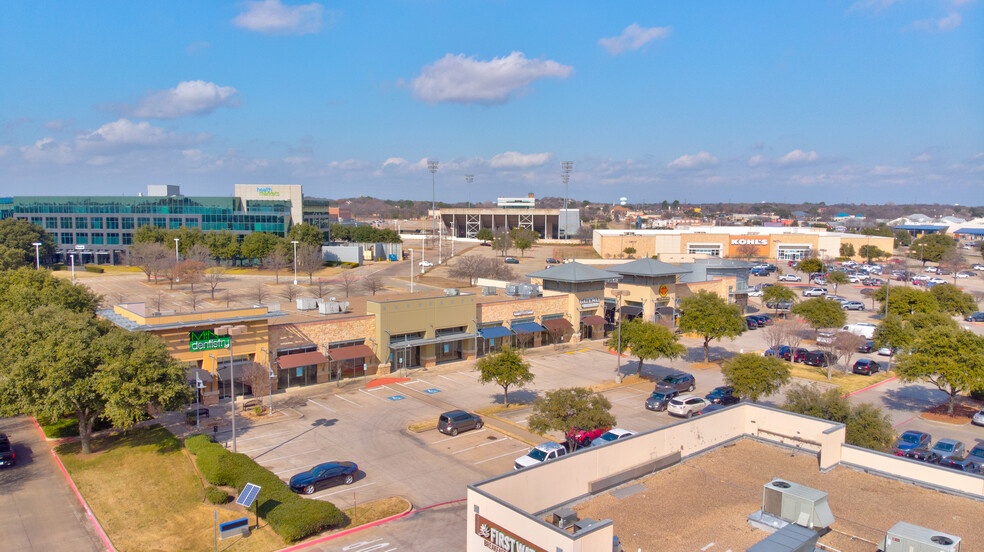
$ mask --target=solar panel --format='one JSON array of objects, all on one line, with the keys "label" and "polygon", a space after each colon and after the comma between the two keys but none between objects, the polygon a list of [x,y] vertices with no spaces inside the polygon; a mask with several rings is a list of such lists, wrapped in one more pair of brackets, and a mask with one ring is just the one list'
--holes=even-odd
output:
[{"label": "solar panel", "polygon": [[247,483],[245,487],[235,502],[240,505],[249,508],[256,498],[261,488],[262,487],[249,483]]}]

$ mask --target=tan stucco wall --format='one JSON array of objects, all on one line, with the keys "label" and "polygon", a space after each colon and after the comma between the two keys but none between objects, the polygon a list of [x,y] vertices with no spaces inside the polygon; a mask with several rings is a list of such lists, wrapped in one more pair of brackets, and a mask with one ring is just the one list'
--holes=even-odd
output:
[{"label": "tan stucco wall", "polygon": [[[389,335],[398,335],[416,332],[424,332],[424,338],[434,338],[438,329],[464,326],[467,332],[476,332],[476,295],[460,295],[454,296],[414,297],[402,299],[367,301],[367,314],[374,316],[376,321],[374,338],[377,344],[377,357],[381,364],[388,366],[389,358]],[[433,366],[436,362],[436,345],[426,345],[421,347],[420,355],[423,366]],[[475,358],[474,340],[467,340],[462,345],[464,358]]]},{"label": "tan stucco wall", "polygon": [[[295,323],[270,326],[270,352],[275,355],[277,350],[315,344],[319,351],[327,355],[327,350],[332,343],[360,339],[364,339],[364,343],[375,351],[377,347],[369,340],[375,333],[375,318],[371,316],[358,316],[349,318],[320,320],[309,322]],[[318,382],[329,380],[329,367],[326,363],[318,366]],[[374,357],[368,360],[366,370],[368,374],[374,374],[380,361]]]}]

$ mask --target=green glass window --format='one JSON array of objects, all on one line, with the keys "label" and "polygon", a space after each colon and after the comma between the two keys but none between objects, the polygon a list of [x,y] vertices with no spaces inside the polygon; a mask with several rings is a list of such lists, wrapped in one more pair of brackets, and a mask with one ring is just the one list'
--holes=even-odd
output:
[{"label": "green glass window", "polygon": [[73,244],[73,234],[70,232],[62,232],[60,235],[60,243],[64,245],[69,245]]},{"label": "green glass window", "polygon": [[106,217],[106,229],[114,230],[119,228],[119,217]]},{"label": "green glass window", "polygon": [[92,230],[93,229],[102,229],[103,227],[103,217],[92,217],[90,220]]},{"label": "green glass window", "polygon": [[185,226],[190,228],[194,228],[198,227],[198,219],[192,218],[185,218],[184,220],[184,224]]},{"label": "green glass window", "polygon": [[30,220],[33,224],[36,224],[40,226],[42,225],[42,217],[36,216],[38,217],[31,217]]},{"label": "green glass window", "polygon": [[55,217],[45,217],[45,228],[50,230],[51,229],[58,229],[58,219]]},{"label": "green glass window", "polygon": [[182,219],[180,218],[172,218],[168,219],[168,228],[171,229],[179,229],[181,226]]},{"label": "green glass window", "polygon": [[106,243],[109,245],[120,245],[120,237],[119,233],[115,232],[111,232],[106,234]]},{"label": "green glass window", "polygon": [[76,243],[84,245],[84,244],[88,244],[88,234],[84,232],[76,232],[75,237]]},{"label": "green glass window", "polygon": [[153,225],[161,228],[165,228],[167,223],[166,222],[167,219],[164,217],[153,217]]},{"label": "green glass window", "polygon": [[[137,227],[147,226],[150,225],[150,218],[148,217],[137,217]],[[126,228],[125,224],[123,228]]]},{"label": "green glass window", "polygon": [[129,245],[133,244],[132,233],[123,233],[122,236],[122,241],[123,245]]},{"label": "green glass window", "polygon": [[84,229],[88,228],[88,223],[87,218],[83,217],[75,217],[75,229]]},{"label": "green glass window", "polygon": [[60,220],[60,228],[63,229],[69,229],[73,228],[72,223],[72,218],[70,217],[61,217]]},{"label": "green glass window", "polygon": [[124,229],[133,229],[134,227],[134,221],[133,217],[123,217],[122,220],[122,224],[121,228]]},{"label": "green glass window", "polygon": [[104,234],[100,232],[96,233],[91,233],[90,235],[91,243],[94,245],[100,245],[104,244]]}]

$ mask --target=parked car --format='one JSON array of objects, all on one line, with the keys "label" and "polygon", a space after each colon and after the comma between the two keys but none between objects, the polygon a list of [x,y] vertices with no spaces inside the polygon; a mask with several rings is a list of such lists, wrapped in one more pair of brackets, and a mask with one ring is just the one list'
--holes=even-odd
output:
[{"label": "parked car", "polygon": [[972,267],[973,270],[980,270],[984,271],[984,264],[976,263],[978,264],[974,264]]},{"label": "parked car", "polygon": [[925,266],[925,271],[931,273],[937,273],[938,269],[936,266],[929,265],[931,266]]},{"label": "parked car", "polygon": [[546,263],[549,264],[561,264],[561,260],[551,257],[546,259]]},{"label": "parked car", "polygon": [[823,296],[827,293],[827,289],[823,287],[814,287],[802,291],[802,296],[807,297],[819,297]]},{"label": "parked car", "polygon": [[16,465],[16,456],[8,437],[4,434],[0,432],[0,467],[10,467]]},{"label": "parked car", "polygon": [[609,444],[617,440],[631,436],[636,434],[636,432],[618,428],[613,428],[600,436],[596,439],[592,440],[590,446],[595,447]]},{"label": "parked car", "polygon": [[666,410],[668,404],[671,399],[679,395],[679,391],[675,389],[665,389],[661,390],[655,391],[645,400],[645,408],[654,411],[662,411]]},{"label": "parked car", "polygon": [[938,462],[939,466],[975,474],[980,473],[980,465],[966,457],[962,456],[952,456],[948,458],[941,458]]},{"label": "parked car", "polygon": [[735,396],[733,393],[733,387],[729,386],[720,386],[713,389],[705,398],[710,404],[730,405],[740,402],[740,397]]},{"label": "parked car", "polygon": [[519,262],[516,258],[508,257],[504,259],[504,263],[509,264],[519,264]]},{"label": "parked car", "polygon": [[810,366],[821,367],[827,367],[836,361],[836,357],[831,353],[817,350],[815,351],[810,351],[804,356],[803,363]]},{"label": "parked car", "polygon": [[906,431],[899,435],[891,450],[898,456],[914,457],[918,459],[923,459],[928,455],[932,444],[932,436],[928,433],[910,430]]},{"label": "parked car", "polygon": [[745,320],[747,329],[753,330],[754,329],[759,329],[760,325],[759,321],[755,318],[751,316],[745,316]]},{"label": "parked car", "polygon": [[696,385],[694,376],[683,372],[678,372],[666,376],[656,384],[654,391],[661,391],[669,389],[674,389],[681,392],[694,390]]},{"label": "parked car", "polygon": [[296,493],[312,494],[318,490],[340,484],[348,485],[353,483],[358,472],[358,466],[353,462],[331,462],[320,464],[308,470],[292,476],[289,481],[289,488]]},{"label": "parked car", "polygon": [[752,316],[754,316],[762,322],[767,326],[775,324],[771,316],[767,314],[756,314]]},{"label": "parked car", "polygon": [[668,413],[674,416],[687,418],[692,417],[709,404],[705,399],[693,395],[683,394],[670,400],[667,410]]},{"label": "parked car", "polygon": [[428,261],[424,260],[426,261],[420,261],[418,264],[419,266],[424,267],[432,267],[434,266],[432,262]]},{"label": "parked car", "polygon": [[942,459],[957,456],[963,456],[965,452],[965,447],[962,442],[952,439],[940,439],[930,450],[930,455],[927,461],[933,462],[937,462]]},{"label": "parked car", "polygon": [[819,276],[817,277],[811,278],[810,283],[820,286],[826,285],[826,282],[824,278]]},{"label": "parked car", "polygon": [[978,274],[972,271],[959,271],[961,272],[957,272],[955,276],[958,278],[967,278],[976,277],[977,275]]},{"label": "parked car", "polygon": [[793,274],[786,274],[779,276],[778,280],[788,282],[800,282],[803,280],[800,276]]},{"label": "parked car", "polygon": [[186,411],[185,415],[187,419],[193,420],[199,418],[210,418],[210,412],[209,408],[203,407],[198,407],[197,409],[193,409]]},{"label": "parked car", "polygon": [[749,272],[754,276],[767,276],[771,273],[769,271],[763,268],[754,268]]},{"label": "parked car", "polygon": [[823,295],[823,297],[829,300],[840,302],[848,301],[846,297],[835,294],[828,293]]},{"label": "parked car", "polygon": [[870,375],[876,373],[880,370],[880,364],[876,361],[868,359],[860,359],[852,366],[852,373],[857,374]]},{"label": "parked car", "polygon": [[863,303],[859,301],[845,301],[841,303],[842,309],[847,310],[864,311],[865,307]]},{"label": "parked car", "polygon": [[867,278],[862,280],[862,284],[866,286],[875,287],[880,287],[885,284],[884,280],[877,278]]},{"label": "parked car", "polygon": [[455,436],[460,432],[469,430],[482,428],[484,424],[483,419],[479,415],[470,413],[462,410],[456,410],[443,413],[439,416],[438,425],[438,430],[443,433]]},{"label": "parked car", "polygon": [[777,348],[770,348],[763,352],[762,356],[769,357],[785,358],[789,353],[791,347],[785,346],[781,346]]},{"label": "parked car", "polygon": [[809,351],[804,348],[795,348],[786,354],[783,358],[788,361],[791,361],[797,363],[802,363],[804,358]]},{"label": "parked car", "polygon": [[967,458],[975,462],[980,466],[984,466],[984,444],[977,444],[967,453]]},{"label": "parked car", "polygon": [[748,297],[760,297],[764,295],[764,291],[760,289],[749,289],[747,293]]},{"label": "parked car", "polygon": [[975,425],[984,426],[984,409],[981,409],[979,412],[975,413],[972,419],[972,423]]},{"label": "parked car", "polygon": [[824,331],[818,331],[816,335],[816,343],[819,345],[832,345],[836,337],[836,333],[833,331],[822,330]]},{"label": "parked car", "polygon": [[598,428],[585,430],[577,427],[573,427],[565,433],[565,437],[569,450],[573,451],[579,448],[587,447],[592,442],[611,428],[607,427]]},{"label": "parked car", "polygon": [[720,404],[709,404],[703,408],[694,415],[700,415],[707,414],[714,411],[722,409],[726,407],[726,405]]},{"label": "parked car", "polygon": [[861,353],[870,353],[874,346],[874,342],[870,340],[865,340],[856,350]]},{"label": "parked car", "polygon": [[877,354],[881,356],[891,356],[898,353],[898,349],[896,348],[883,347],[878,349]]},{"label": "parked car", "polygon": [[530,450],[527,454],[515,460],[514,465],[514,471],[555,459],[567,454],[566,448],[560,444],[552,441],[538,445]]},{"label": "parked car", "polygon": [[930,284],[936,285],[945,284],[946,280],[942,278],[936,277],[930,277],[927,282]]},{"label": "parked car", "polygon": [[771,301],[766,303],[766,308],[776,310],[790,310],[793,304],[793,301],[781,301],[779,302]]},{"label": "parked car", "polygon": [[969,316],[965,318],[965,321],[972,322],[984,322],[984,312],[975,312]]}]

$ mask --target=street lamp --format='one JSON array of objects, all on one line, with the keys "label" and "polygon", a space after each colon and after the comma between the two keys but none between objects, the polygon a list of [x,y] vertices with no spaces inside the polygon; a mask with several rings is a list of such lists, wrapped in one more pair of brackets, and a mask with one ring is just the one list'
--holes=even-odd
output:
[{"label": "street lamp", "polygon": [[39,252],[39,247],[44,244],[41,243],[43,242],[34,242],[31,244],[35,247],[36,253],[36,269],[40,270],[39,269],[40,267]]},{"label": "street lamp", "polygon": [[233,443],[233,452],[237,453],[235,419],[236,421],[235,406],[236,401],[235,390],[234,361],[233,344],[233,336],[241,335],[247,332],[247,327],[244,325],[230,326],[232,325],[224,325],[219,327],[215,328],[214,333],[220,336],[229,336],[230,364],[231,402],[232,437]]},{"label": "street lamp", "polygon": [[293,245],[293,262],[294,274],[293,285],[297,285],[297,261],[296,257],[297,253],[297,245],[299,242],[295,240],[291,241]]},{"label": "street lamp", "polygon": [[[70,253],[71,264],[72,270],[72,282],[74,286],[76,282],[75,279],[75,272],[74,253]],[[82,251],[84,251],[85,247],[84,245],[76,245],[75,248],[79,252],[80,258],[80,262],[84,262],[82,255]]]},{"label": "street lamp", "polygon": [[272,380],[275,376],[274,372],[272,369],[272,357],[269,351],[265,348],[260,348],[267,356],[267,366],[269,374],[268,381],[269,403],[269,412],[271,415],[274,411],[273,409],[272,394]]},{"label": "street lamp", "polygon": [[[180,238],[174,238],[175,246],[175,268],[176,268],[175,272],[177,272],[177,266],[180,262],[179,255],[179,242]],[[181,280],[177,276],[174,281],[178,282]]]},{"label": "street lamp", "polygon": [[411,247],[409,250],[411,255],[410,274],[410,293],[413,293],[414,289],[413,290],[414,268],[413,270],[414,264],[414,251]]},{"label": "street lamp", "polygon": [[622,379],[620,368],[620,362],[622,353],[621,348],[621,327],[622,323],[621,310],[622,297],[630,295],[629,290],[617,290],[612,293],[617,297],[618,303],[616,311],[616,315],[618,319],[617,329],[618,333],[618,348],[616,352],[617,358],[617,365],[615,375],[615,379],[616,383],[621,383]]},{"label": "street lamp", "polygon": [[431,212],[432,220],[432,238],[436,231],[436,198],[435,175],[439,166],[439,162],[436,160],[429,160],[427,164],[428,168],[432,175],[432,208]]}]

